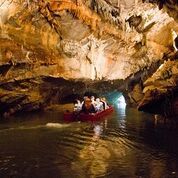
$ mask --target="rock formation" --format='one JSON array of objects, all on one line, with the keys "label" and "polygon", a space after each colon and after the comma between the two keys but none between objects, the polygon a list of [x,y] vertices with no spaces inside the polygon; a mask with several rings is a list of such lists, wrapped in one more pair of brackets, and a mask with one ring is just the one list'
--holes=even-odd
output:
[{"label": "rock formation", "polygon": [[146,2],[156,3],[158,5],[159,9],[163,9],[164,10],[177,21],[178,19],[178,4],[177,0],[145,0],[147,1],[143,0]]},{"label": "rock formation", "polygon": [[[8,0],[3,0],[0,4],[0,106],[0,113],[6,117],[17,112],[34,110],[42,108],[51,103],[57,103],[62,102],[73,96],[83,94],[87,91],[93,91],[99,94],[101,91],[122,90],[126,95],[131,104],[137,105],[143,97],[143,83],[159,66],[162,63],[170,57],[175,56],[175,49],[173,45],[177,38],[173,38],[172,31],[178,34],[177,16],[173,15],[170,17],[167,12],[159,9],[157,5],[145,2],[130,0],[129,1],[123,0],[118,1],[114,0],[62,0],[56,1],[38,0],[18,0],[14,1]],[[166,3],[164,6],[169,7]]]},{"label": "rock formation", "polygon": [[165,116],[168,117],[175,117],[178,113],[178,86],[177,88],[178,82],[178,61],[171,61],[169,60],[164,62],[154,74],[144,82],[144,91],[143,89],[144,97],[138,107],[138,109],[156,114],[160,114]]}]

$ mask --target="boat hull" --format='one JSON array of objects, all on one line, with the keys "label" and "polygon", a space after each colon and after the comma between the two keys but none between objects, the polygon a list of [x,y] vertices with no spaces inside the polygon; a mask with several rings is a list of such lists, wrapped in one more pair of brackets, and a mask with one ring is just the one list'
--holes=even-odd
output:
[{"label": "boat hull", "polygon": [[79,113],[81,114],[74,112],[65,112],[64,115],[64,120],[67,121],[71,122],[74,121],[95,121],[100,119],[107,115],[113,111],[113,107],[110,106],[108,109],[95,113],[86,114],[84,113]]}]

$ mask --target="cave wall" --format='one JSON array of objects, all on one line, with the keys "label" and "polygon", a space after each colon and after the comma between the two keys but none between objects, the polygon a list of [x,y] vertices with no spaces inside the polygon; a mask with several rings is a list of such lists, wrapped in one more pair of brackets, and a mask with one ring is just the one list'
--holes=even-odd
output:
[{"label": "cave wall", "polygon": [[144,0],[144,2],[145,2],[149,3],[148,2],[157,4],[160,10],[163,9],[165,11],[172,17],[177,21],[178,21],[178,4],[177,0],[163,0],[165,1],[161,0],[146,0],[146,1]]}]

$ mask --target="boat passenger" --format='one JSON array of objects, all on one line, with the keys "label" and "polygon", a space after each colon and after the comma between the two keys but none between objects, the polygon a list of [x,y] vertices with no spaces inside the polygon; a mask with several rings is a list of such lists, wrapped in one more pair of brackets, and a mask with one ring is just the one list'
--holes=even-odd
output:
[{"label": "boat passenger", "polygon": [[103,108],[104,110],[109,108],[109,106],[108,105],[105,97],[103,97],[102,96],[101,101],[103,104]]},{"label": "boat passenger", "polygon": [[95,113],[96,111],[94,105],[93,106],[92,102],[90,98],[85,98],[84,103],[83,103],[81,112],[87,113],[87,114],[91,113]]},{"label": "boat passenger", "polygon": [[91,96],[91,99],[92,103],[94,106],[95,108],[96,104],[95,97],[93,96]]},{"label": "boat passenger", "polygon": [[95,107],[96,111],[102,111],[103,109],[103,104],[98,97],[96,100],[96,106]]},{"label": "boat passenger", "polygon": [[77,112],[81,111],[82,107],[82,105],[80,101],[81,100],[76,99],[74,102],[74,111]]},{"label": "boat passenger", "polygon": [[86,99],[90,99],[89,98],[88,96],[84,96],[83,98],[83,102],[82,100],[81,105],[83,105]]}]

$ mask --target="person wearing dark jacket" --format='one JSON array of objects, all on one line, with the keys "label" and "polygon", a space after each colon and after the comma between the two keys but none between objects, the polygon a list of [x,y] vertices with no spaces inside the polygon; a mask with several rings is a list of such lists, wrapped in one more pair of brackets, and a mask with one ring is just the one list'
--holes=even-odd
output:
[{"label": "person wearing dark jacket", "polygon": [[91,113],[95,113],[96,111],[94,105],[92,103],[91,99],[87,98],[86,98],[82,106],[82,108],[81,112],[88,114]]}]

